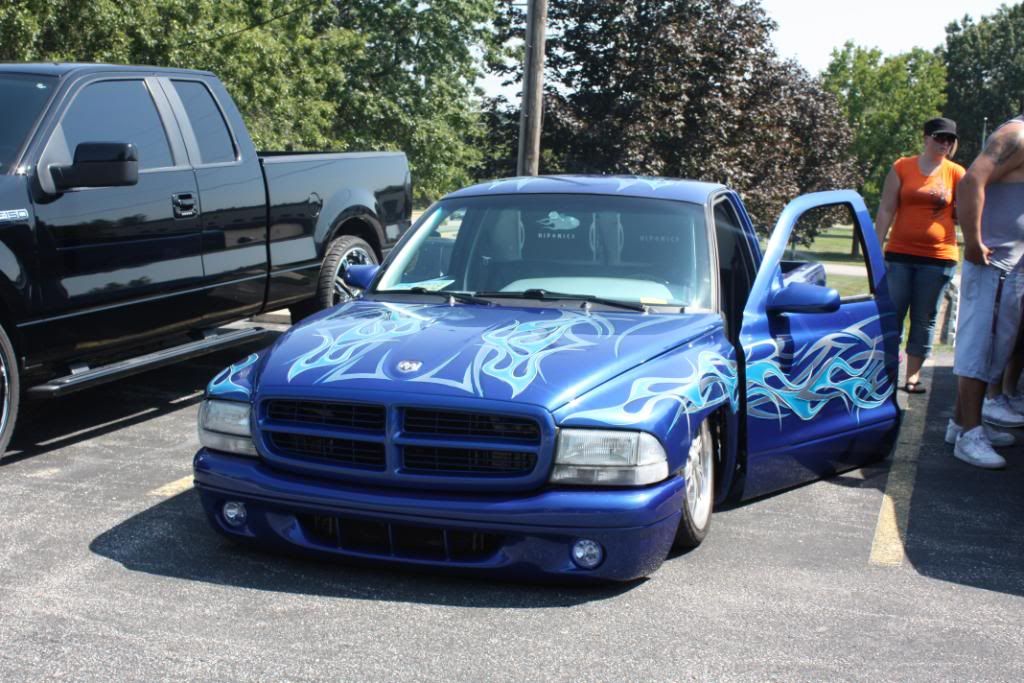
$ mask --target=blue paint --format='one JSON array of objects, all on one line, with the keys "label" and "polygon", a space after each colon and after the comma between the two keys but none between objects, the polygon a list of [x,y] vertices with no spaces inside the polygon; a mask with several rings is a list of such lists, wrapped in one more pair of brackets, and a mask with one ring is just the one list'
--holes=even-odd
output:
[{"label": "blue paint", "polygon": [[[195,459],[196,486],[214,529],[240,540],[305,555],[345,557],[513,576],[557,576],[625,580],[651,573],[667,555],[683,507],[685,462],[696,430],[712,415],[719,416],[725,438],[717,480],[719,501],[734,483],[740,495],[757,495],[864,461],[898,426],[893,391],[895,326],[884,288],[884,265],[861,199],[853,192],[833,192],[800,198],[785,209],[764,255],[755,252],[756,276],[732,342],[719,312],[666,306],[645,311],[504,299],[488,306],[408,293],[376,293],[311,318],[282,335],[271,350],[224,370],[208,387],[209,396],[252,402],[259,460],[204,450]],[[839,304],[838,309],[768,313],[767,301],[784,286],[779,262],[792,225],[806,209],[836,201],[852,206],[868,254],[874,297]],[[560,428],[640,430],[655,436],[667,453],[670,475],[660,483],[629,490],[548,485]],[[736,196],[719,185],[656,178],[567,176],[499,180],[458,191],[444,201],[514,194],[592,194],[706,204],[725,198],[736,207],[751,249],[758,250],[750,222]],[[596,571],[582,572],[570,562],[569,547],[579,537],[600,541],[609,557]],[[413,549],[350,543],[344,533],[371,519],[383,544],[397,543],[408,534],[437,541]],[[269,400],[307,404],[312,420],[297,426],[266,410]],[[218,508],[227,500],[245,500],[251,517],[239,531],[220,523]],[[586,215],[541,214],[553,230],[583,230]],[[468,452],[483,453],[478,463],[500,463],[501,469],[445,469]],[[314,455],[298,457],[276,440],[297,434]],[[472,537],[487,551],[460,555],[461,540]]]},{"label": "blue paint", "polygon": [[222,370],[209,384],[206,391],[208,397],[215,398],[222,398],[228,400],[238,400],[247,401],[251,398],[252,390],[252,373],[260,357],[258,353],[252,353],[245,359]]}]

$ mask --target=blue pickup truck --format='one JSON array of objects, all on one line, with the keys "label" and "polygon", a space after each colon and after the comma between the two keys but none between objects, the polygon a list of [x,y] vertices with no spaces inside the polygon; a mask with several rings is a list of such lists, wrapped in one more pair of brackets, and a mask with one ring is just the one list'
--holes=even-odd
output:
[{"label": "blue pickup truck", "polygon": [[[202,448],[194,459],[195,484],[212,527],[232,539],[289,552],[524,576],[631,580],[657,570],[673,546],[691,548],[704,540],[714,505],[745,500],[884,457],[900,425],[894,390],[897,326],[885,288],[883,259],[861,196],[846,190],[800,196],[785,208],[763,254],[739,195],[718,184],[656,178],[565,176],[509,179],[470,187],[444,197],[421,217],[382,266],[351,266],[344,275],[364,296],[317,314],[278,338],[273,346],[224,370],[210,384],[198,418]],[[824,206],[848,209],[867,260],[870,291],[846,299],[827,286],[821,265],[785,261],[789,237],[799,217]]]}]

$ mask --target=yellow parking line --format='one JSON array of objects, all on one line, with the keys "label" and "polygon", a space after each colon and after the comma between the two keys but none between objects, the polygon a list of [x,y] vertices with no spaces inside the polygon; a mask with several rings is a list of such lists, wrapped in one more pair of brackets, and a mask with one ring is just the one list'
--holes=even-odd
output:
[{"label": "yellow parking line", "polygon": [[[897,444],[892,455],[892,461],[874,535],[869,562],[873,565],[887,567],[898,567],[902,565],[905,555],[905,542],[910,512],[910,505],[916,476],[918,448],[925,430],[926,404],[922,401],[908,404],[904,410],[902,425]],[[931,386],[932,365],[929,361],[921,373],[925,384]]]},{"label": "yellow parking line", "polygon": [[193,486],[193,476],[189,475],[159,487],[148,492],[148,496],[165,497],[170,497],[176,495],[189,489]]}]

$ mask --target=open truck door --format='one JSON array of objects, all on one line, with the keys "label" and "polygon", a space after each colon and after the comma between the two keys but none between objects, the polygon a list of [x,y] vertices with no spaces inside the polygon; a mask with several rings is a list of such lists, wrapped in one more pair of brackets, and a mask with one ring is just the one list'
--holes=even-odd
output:
[{"label": "open truck door", "polygon": [[[745,390],[747,461],[745,496],[754,496],[868,462],[886,455],[898,428],[899,412],[894,394],[897,368],[898,326],[886,286],[883,256],[863,199],[854,191],[831,191],[805,195],[790,202],[783,211],[770,238],[744,310],[739,339],[743,357],[741,390]],[[794,226],[809,211],[826,207],[845,208],[852,217],[854,234],[863,249],[870,292],[843,298],[818,276],[809,280],[804,275],[811,269],[783,261]]]}]

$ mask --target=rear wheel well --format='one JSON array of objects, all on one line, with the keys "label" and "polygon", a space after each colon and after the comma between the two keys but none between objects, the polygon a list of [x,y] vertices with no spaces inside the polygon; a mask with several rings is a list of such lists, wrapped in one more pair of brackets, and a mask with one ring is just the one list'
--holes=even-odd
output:
[{"label": "rear wheel well", "polygon": [[22,345],[22,341],[20,337],[20,333],[14,322],[10,312],[5,305],[0,304],[0,322],[9,339],[17,358]]},{"label": "rear wheel well", "polygon": [[382,249],[377,232],[371,224],[365,219],[358,217],[352,217],[342,221],[334,230],[325,245],[325,247],[335,240],[344,235],[352,235],[364,240],[372,247],[378,260],[378,262],[382,260]]}]

